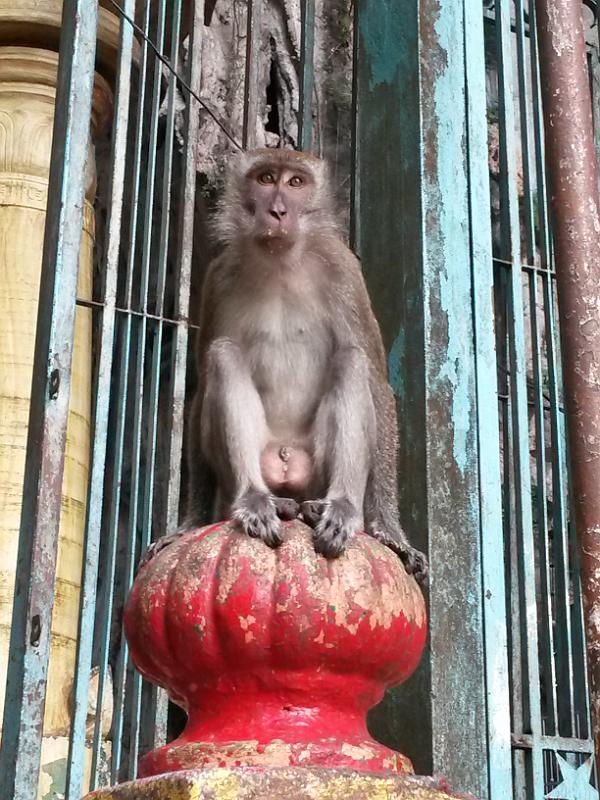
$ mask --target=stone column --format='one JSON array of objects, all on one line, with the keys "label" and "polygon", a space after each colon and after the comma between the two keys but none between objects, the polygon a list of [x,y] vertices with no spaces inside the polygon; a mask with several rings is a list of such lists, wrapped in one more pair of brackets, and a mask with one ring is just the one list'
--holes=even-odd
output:
[{"label": "stone column", "polygon": [[[0,588],[0,716],[3,709],[18,541],[33,360],[54,115],[62,3],[58,0],[0,0],[0,55]],[[86,503],[89,471],[92,376],[92,311],[79,305],[76,315],[71,395],[68,425],[47,696],[45,710],[40,797],[55,784],[66,767],[72,685],[75,661]],[[92,300],[94,232],[95,163],[92,137],[109,125],[112,108],[112,96],[108,80],[96,73],[81,248],[78,296]],[[99,34],[103,43],[100,49],[104,73],[110,78],[119,29],[118,19],[103,9]]]}]

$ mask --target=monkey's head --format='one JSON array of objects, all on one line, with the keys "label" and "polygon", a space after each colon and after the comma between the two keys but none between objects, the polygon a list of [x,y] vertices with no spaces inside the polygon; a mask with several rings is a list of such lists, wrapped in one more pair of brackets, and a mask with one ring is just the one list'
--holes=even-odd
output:
[{"label": "monkey's head", "polygon": [[323,231],[323,227],[335,227],[325,162],[311,154],[283,149],[258,149],[238,154],[228,165],[226,186],[216,224],[218,235],[225,243],[243,238],[272,249],[291,248],[302,236],[313,231]]}]

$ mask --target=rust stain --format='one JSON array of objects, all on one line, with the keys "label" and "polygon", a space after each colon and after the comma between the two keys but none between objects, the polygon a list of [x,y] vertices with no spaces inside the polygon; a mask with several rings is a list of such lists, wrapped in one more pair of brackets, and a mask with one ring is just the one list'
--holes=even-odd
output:
[{"label": "rust stain", "polygon": [[580,4],[567,0],[540,0],[538,14],[538,29],[549,174],[552,193],[557,290],[564,358],[563,366],[575,517],[580,549],[596,757],[600,757],[600,324],[600,220],[598,212],[598,180],[585,43]]}]

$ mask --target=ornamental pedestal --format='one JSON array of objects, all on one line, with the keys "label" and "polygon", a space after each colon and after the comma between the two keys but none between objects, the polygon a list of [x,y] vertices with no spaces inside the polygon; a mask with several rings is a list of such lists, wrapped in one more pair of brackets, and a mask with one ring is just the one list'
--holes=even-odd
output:
[{"label": "ornamental pedestal", "polygon": [[426,640],[426,612],[422,593],[392,552],[365,534],[354,535],[343,557],[329,561],[314,552],[311,530],[298,520],[284,525],[284,543],[275,551],[225,522],[183,535],[140,570],[125,609],[125,628],[133,661],[147,679],[163,687],[188,714],[187,726],[177,740],[144,756],[139,763],[139,781],[88,795],[88,800],[124,800],[128,798],[364,798],[448,798],[441,783],[414,777],[409,759],[371,739],[366,727],[366,712],[382,698],[385,689],[407,680],[418,664]]},{"label": "ornamental pedestal", "polygon": [[[0,135],[0,587],[0,726],[3,711],[21,510],[31,386],[55,104],[62,0],[0,0]],[[89,464],[92,378],[92,310],[80,306],[76,310],[70,403],[67,434],[47,692],[43,732],[40,798],[61,790],[66,771],[79,612],[79,601]],[[95,163],[92,137],[108,127],[112,112],[112,94],[108,82],[98,73],[95,81],[77,295],[84,300],[92,300],[94,229]],[[103,10],[101,30],[103,63],[108,64],[110,52],[116,51],[119,23],[114,16]]]}]

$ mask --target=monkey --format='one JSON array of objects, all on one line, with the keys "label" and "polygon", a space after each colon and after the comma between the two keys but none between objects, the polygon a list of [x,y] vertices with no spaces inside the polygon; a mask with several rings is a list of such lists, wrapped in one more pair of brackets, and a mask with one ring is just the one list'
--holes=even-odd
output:
[{"label": "monkey", "polygon": [[217,517],[230,516],[245,533],[275,548],[282,542],[282,520],[300,517],[313,528],[315,550],[330,559],[341,555],[350,536],[362,529],[398,554],[408,571],[422,583],[427,574],[426,557],[410,545],[398,519],[397,472],[398,429],[395,399],[387,376],[387,362],[381,333],[372,308],[358,258],[344,243],[334,211],[325,161],[305,152],[269,148],[243,152],[232,158],[214,224],[223,251],[209,264],[204,281],[196,353],[199,387],[192,401],[187,459],[190,483],[185,530],[208,522],[202,492],[208,472],[217,484]]}]

